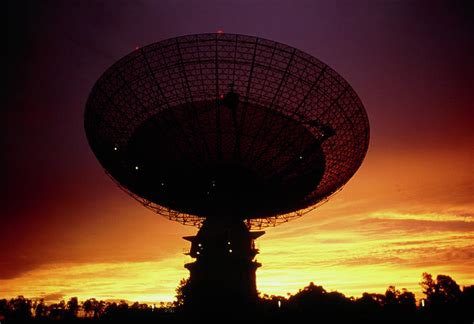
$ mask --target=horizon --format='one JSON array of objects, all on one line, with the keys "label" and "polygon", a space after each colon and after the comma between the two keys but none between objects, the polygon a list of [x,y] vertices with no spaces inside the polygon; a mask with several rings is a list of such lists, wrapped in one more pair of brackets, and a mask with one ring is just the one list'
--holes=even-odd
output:
[{"label": "horizon", "polygon": [[[87,298],[81,298],[77,296],[63,296],[59,298],[49,299],[45,299],[44,296],[28,296],[24,295],[10,296],[0,296],[0,300],[3,299],[9,300],[21,297],[28,299],[34,302],[38,302],[42,301],[47,305],[49,305],[63,301],[67,301],[73,298],[77,298],[82,303],[89,299],[94,299],[108,303],[117,303],[124,302],[128,304],[138,303],[147,305],[151,307],[168,307],[176,301],[176,292],[170,300],[168,295],[166,300],[133,300],[122,298],[111,298],[103,299],[90,296]],[[420,292],[418,295],[414,292],[404,287],[397,287],[389,284],[384,290],[375,292],[371,291],[365,291],[358,296],[350,295],[346,295],[343,291],[335,290],[325,290],[329,293],[334,292],[340,293],[348,299],[361,299],[365,293],[372,294],[378,294],[383,295],[392,287],[401,292],[408,292],[413,293],[415,297],[416,305],[419,306],[422,300],[426,300],[426,295]],[[268,294],[259,292],[259,298],[265,298],[280,297],[288,300],[292,296],[294,296],[309,286],[313,284],[319,286],[313,282],[309,282],[308,284],[294,292],[288,292],[284,294]],[[464,285],[458,283],[458,284],[462,292],[465,287],[471,287],[474,285]],[[456,283],[457,283],[456,279],[452,278]],[[438,274],[441,275],[445,275],[450,276],[446,274]],[[433,276],[436,277],[438,273]],[[418,285],[420,286],[421,281]],[[322,285],[321,287],[325,289]]]},{"label": "horizon", "polygon": [[160,302],[172,301],[180,280],[190,275],[183,265],[192,259],[182,253],[190,247],[182,237],[196,234],[197,229],[170,221],[146,209],[118,188],[105,174],[88,146],[83,127],[83,115],[86,100],[95,81],[110,65],[139,46],[184,34],[220,31],[253,35],[293,46],[323,61],[349,82],[364,103],[370,122],[371,136],[368,153],[362,165],[345,187],[326,203],[302,217],[273,228],[255,242],[261,253],[255,258],[264,265],[257,270],[257,288],[262,294],[286,296],[313,282],[330,291],[338,291],[347,296],[360,297],[363,292],[382,293],[391,285],[411,291],[420,299],[421,289],[418,284],[423,272],[449,275],[461,286],[474,285],[474,154],[472,91],[474,65],[470,56],[474,51],[470,31],[474,30],[473,19],[468,3],[433,2],[428,6],[424,3],[363,1],[357,4],[347,1],[278,1],[272,2],[202,1],[198,4],[167,1],[159,3],[144,1],[138,5],[125,1],[119,7],[109,3],[52,2],[44,4],[27,1],[21,4],[8,3],[7,104],[1,113],[5,124],[5,138],[3,205],[0,265],[0,297],[32,296],[57,301],[69,297]]}]

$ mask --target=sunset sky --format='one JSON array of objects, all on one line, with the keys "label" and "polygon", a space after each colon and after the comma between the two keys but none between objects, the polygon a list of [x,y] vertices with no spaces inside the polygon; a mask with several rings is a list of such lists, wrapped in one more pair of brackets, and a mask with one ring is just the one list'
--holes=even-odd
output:
[{"label": "sunset sky", "polygon": [[195,234],[197,229],[172,222],[144,208],[117,187],[101,168],[88,145],[83,127],[83,114],[86,100],[94,83],[106,68],[138,46],[181,35],[217,31],[253,35],[294,46],[322,60],[343,76],[359,95],[367,110],[371,128],[371,140],[367,156],[359,170],[340,193],[323,206],[292,222],[267,230],[257,242],[260,252],[256,259],[264,265],[257,271],[257,287],[262,293],[284,295],[295,292],[310,282],[356,297],[367,291],[383,293],[389,284],[408,289],[421,297],[420,281],[422,272],[451,275],[461,286],[474,284],[474,40],[474,5],[448,1],[224,1],[150,1],[8,1],[7,73],[6,104],[1,111],[3,152],[0,224],[0,298],[22,295],[32,298],[43,298],[49,302],[71,297],[155,302],[172,300],[179,280],[189,275],[183,264],[192,260],[183,254],[190,244],[181,237]]}]

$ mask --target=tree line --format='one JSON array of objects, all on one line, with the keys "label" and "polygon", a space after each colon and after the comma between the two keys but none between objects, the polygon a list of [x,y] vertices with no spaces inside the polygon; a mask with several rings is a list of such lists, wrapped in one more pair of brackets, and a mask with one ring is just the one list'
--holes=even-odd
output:
[{"label": "tree line", "polygon": [[[400,290],[393,286],[389,286],[384,294],[365,293],[359,298],[348,297],[337,291],[328,292],[321,286],[311,283],[291,296],[261,295],[252,314],[254,318],[262,321],[303,320],[310,318],[318,319],[329,318],[335,322],[366,323],[402,323],[407,322],[430,323],[472,323],[474,319],[474,285],[461,288],[449,275],[438,275],[435,279],[430,273],[423,273],[420,284],[425,298],[417,302],[414,294],[405,289]],[[75,297],[55,303],[47,304],[42,299],[34,300],[19,296],[9,300],[0,298],[0,322],[7,321],[17,322],[34,321],[42,322],[57,321],[117,321],[130,320],[140,322],[175,322],[188,319],[191,314],[186,313],[186,287],[190,281],[183,279],[176,290],[176,298],[174,302],[149,305],[137,302],[129,304],[125,301],[105,301],[91,298],[81,302]],[[212,310],[213,301],[209,300],[209,306]],[[236,314],[243,314],[241,310],[236,310]]]}]

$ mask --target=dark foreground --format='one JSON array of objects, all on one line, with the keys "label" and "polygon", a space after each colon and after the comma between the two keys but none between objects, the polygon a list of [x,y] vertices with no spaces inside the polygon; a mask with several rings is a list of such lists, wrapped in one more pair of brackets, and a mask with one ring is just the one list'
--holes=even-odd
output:
[{"label": "dark foreground", "polygon": [[295,294],[287,297],[265,295],[252,304],[240,305],[235,301],[218,296],[213,299],[190,305],[186,289],[187,281],[183,280],[177,290],[176,302],[172,303],[156,305],[141,304],[137,302],[130,305],[124,301],[116,302],[99,301],[93,298],[80,303],[76,297],[58,303],[47,305],[41,300],[31,300],[21,296],[8,300],[0,298],[0,323],[56,323],[60,322],[81,323],[192,323],[197,321],[227,323],[231,322],[254,323],[406,323],[474,323],[474,286],[460,288],[455,281],[448,276],[438,275],[434,280],[431,275],[424,273],[421,285],[426,297],[417,303],[414,294],[404,289],[400,291],[391,285],[384,294],[374,294],[364,293],[360,298],[346,297],[338,292],[328,292],[322,287],[312,283]]}]

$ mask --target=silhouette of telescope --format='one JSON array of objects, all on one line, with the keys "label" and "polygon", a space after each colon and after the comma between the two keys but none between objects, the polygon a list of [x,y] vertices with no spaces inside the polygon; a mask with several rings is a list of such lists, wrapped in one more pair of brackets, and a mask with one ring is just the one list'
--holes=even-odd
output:
[{"label": "silhouette of telescope", "polygon": [[190,272],[190,287],[195,300],[202,300],[224,289],[237,301],[248,303],[257,298],[255,274],[260,264],[253,260],[258,251],[253,241],[264,233],[261,229],[287,222],[315,208],[325,202],[351,178],[360,166],[367,152],[369,140],[369,123],[363,104],[351,86],[335,71],[314,57],[290,46],[262,38],[220,32],[215,34],[188,35],[165,40],[139,48],[116,62],[97,81],[88,98],[84,118],[85,130],[91,148],[102,166],[120,187],[149,209],[174,221],[200,228],[197,235],[184,238],[191,242],[190,256],[197,260],[186,265]]}]

